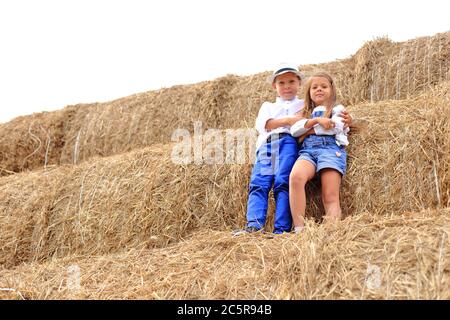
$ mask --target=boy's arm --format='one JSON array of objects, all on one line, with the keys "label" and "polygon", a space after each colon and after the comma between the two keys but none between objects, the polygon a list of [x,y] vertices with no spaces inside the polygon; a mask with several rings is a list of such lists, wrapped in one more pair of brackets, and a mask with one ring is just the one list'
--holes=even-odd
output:
[{"label": "boy's arm", "polygon": [[313,128],[309,128],[311,129],[305,129],[309,131],[305,131],[307,132],[298,137],[297,141],[300,143],[308,136],[311,135],[316,134],[315,129]]},{"label": "boy's arm", "polygon": [[259,133],[260,134],[265,134],[267,131],[265,127],[266,126],[266,122],[272,117],[269,108],[271,106],[266,103],[263,103],[260,109],[257,117],[255,123],[255,127]]},{"label": "boy's arm", "polygon": [[269,131],[276,129],[280,127],[290,127],[292,126],[298,121],[303,118],[299,115],[295,115],[293,116],[276,119],[270,119],[266,121],[265,128],[268,132]]},{"label": "boy's arm", "polygon": [[301,119],[291,126],[290,131],[291,135],[294,137],[299,137],[303,135],[311,129],[309,128],[305,128],[305,123],[309,120],[305,118],[303,118]]},{"label": "boy's arm", "polygon": [[352,124],[353,120],[352,116],[350,114],[347,110],[344,110],[341,115],[343,119],[344,127],[344,128],[348,128]]}]

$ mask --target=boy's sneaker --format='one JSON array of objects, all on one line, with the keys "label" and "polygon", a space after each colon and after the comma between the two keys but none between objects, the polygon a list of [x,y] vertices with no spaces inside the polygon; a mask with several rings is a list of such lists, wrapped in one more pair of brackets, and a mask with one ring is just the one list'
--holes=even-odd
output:
[{"label": "boy's sneaker", "polygon": [[232,235],[235,236],[239,236],[244,234],[253,233],[260,231],[260,229],[258,229],[255,227],[248,226],[243,229],[240,229],[232,231]]}]

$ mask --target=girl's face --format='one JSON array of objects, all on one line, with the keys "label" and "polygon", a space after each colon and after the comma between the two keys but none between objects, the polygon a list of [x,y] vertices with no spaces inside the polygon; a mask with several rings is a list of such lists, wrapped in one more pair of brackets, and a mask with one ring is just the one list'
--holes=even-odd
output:
[{"label": "girl's face", "polygon": [[299,78],[294,74],[289,72],[284,74],[283,74],[276,77],[274,83],[272,84],[273,88],[277,90],[278,95],[284,100],[291,100],[296,97],[300,86],[300,82]]},{"label": "girl's face", "polygon": [[331,84],[328,79],[321,77],[315,77],[311,79],[311,85],[309,93],[312,101],[314,102],[316,106],[324,105],[325,106],[331,106],[332,100],[333,99],[332,94],[332,89]]}]

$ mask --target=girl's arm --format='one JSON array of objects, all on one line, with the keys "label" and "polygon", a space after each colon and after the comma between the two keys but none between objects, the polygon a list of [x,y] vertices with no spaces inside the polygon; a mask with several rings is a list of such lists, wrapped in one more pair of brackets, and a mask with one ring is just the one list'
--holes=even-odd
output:
[{"label": "girl's arm", "polygon": [[291,127],[298,121],[303,118],[299,115],[295,115],[293,116],[276,119],[269,119],[266,123],[265,128],[268,132],[269,131],[276,129],[280,127]]},{"label": "girl's arm", "polygon": [[334,123],[328,118],[317,118],[309,119],[303,118],[291,126],[291,135],[294,137],[299,137],[305,135],[305,138],[307,135],[314,134],[318,133],[314,130],[317,130],[313,127],[318,124],[322,126],[323,128],[330,129],[334,127]]},{"label": "girl's arm", "polygon": [[338,133],[338,131],[342,131],[346,133],[350,130],[349,127],[353,120],[351,116],[348,112],[343,105],[338,105],[333,107],[331,119],[325,120],[318,119],[320,126],[315,126],[316,133],[320,135],[332,135]]},{"label": "girl's arm", "polygon": [[334,127],[334,123],[330,118],[318,117],[316,118],[310,119],[306,122],[305,127],[306,128],[311,128],[318,124],[322,126],[323,128],[327,130],[332,128]]}]

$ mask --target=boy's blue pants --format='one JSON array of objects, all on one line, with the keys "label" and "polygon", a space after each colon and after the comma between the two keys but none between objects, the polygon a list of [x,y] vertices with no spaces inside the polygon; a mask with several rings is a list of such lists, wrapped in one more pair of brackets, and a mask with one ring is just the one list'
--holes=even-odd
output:
[{"label": "boy's blue pants", "polygon": [[289,135],[283,135],[279,139],[266,143],[257,150],[256,161],[252,173],[250,182],[248,203],[247,210],[247,226],[262,229],[265,224],[267,215],[269,191],[273,188],[275,200],[274,233],[291,232],[292,222],[289,200],[289,176],[292,168],[298,156],[298,147],[296,139]]}]

